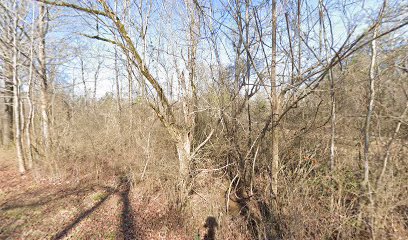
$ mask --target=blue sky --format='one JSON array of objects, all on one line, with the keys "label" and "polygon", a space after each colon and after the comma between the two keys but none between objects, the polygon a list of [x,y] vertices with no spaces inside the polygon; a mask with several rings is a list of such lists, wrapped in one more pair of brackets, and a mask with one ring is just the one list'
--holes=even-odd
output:
[{"label": "blue sky", "polygon": [[[96,35],[95,27],[96,21],[85,14],[79,14],[75,11],[58,8],[53,8],[54,16],[59,16],[55,21],[54,27],[49,35],[49,39],[55,42],[49,44],[66,44],[67,48],[62,50],[70,51],[71,46],[82,45],[82,56],[85,61],[87,85],[88,90],[93,92],[93,77],[98,61],[103,58],[103,67],[99,75],[97,96],[101,97],[107,92],[114,92],[113,49],[112,45],[77,35],[81,32],[91,35]],[[181,1],[175,0],[167,0],[165,1],[152,1],[153,7],[150,16],[150,26],[148,30],[149,54],[146,55],[146,62],[153,69],[152,73],[164,82],[175,75],[174,71],[169,73],[171,66],[174,62],[174,58],[170,53],[176,54],[181,69],[185,68],[181,59],[186,53],[186,20],[185,15],[186,11]],[[325,4],[332,22],[335,50],[345,39],[347,34],[346,23],[356,27],[354,37],[364,31],[378,12],[382,2],[378,0],[357,1],[341,0],[325,0]],[[81,69],[79,63],[79,54],[71,53],[65,64],[59,68],[59,82],[71,83],[74,77],[79,84],[81,80]],[[233,50],[231,43],[232,32],[226,27],[222,27],[223,32],[218,35],[219,42],[218,46],[221,62],[225,65],[233,64],[233,60],[228,57]],[[214,50],[205,39],[201,39],[198,61],[210,63],[215,63]],[[218,19],[222,17],[224,25],[234,28],[231,16],[225,13],[224,6],[228,5],[228,1],[212,1],[213,7],[219,10],[215,13]],[[279,1],[278,10],[282,40],[287,42],[284,17],[287,7],[286,1]],[[253,1],[253,5],[263,9],[260,13],[260,18],[265,18],[264,24],[268,24],[270,20],[270,3],[265,5],[263,1]],[[133,36],[140,52],[141,50],[141,42],[136,26],[131,26],[130,32]],[[317,6],[318,0],[303,2],[302,7],[306,10],[306,3],[310,9],[315,9],[312,14],[318,14]],[[135,7],[133,13],[136,25],[140,26],[140,17]],[[166,64],[166,68],[161,67],[154,54],[159,50],[164,53],[159,59],[160,65]],[[81,83],[75,89],[76,94],[83,94],[83,88]],[[126,73],[122,67],[120,76],[125,84]],[[316,37],[318,32],[316,24],[315,31],[311,36]],[[270,40],[270,36],[264,39],[268,46]],[[390,6],[401,2],[399,1],[391,1]],[[340,5],[346,6],[346,15]],[[306,21],[306,13],[303,13],[303,21]],[[127,88],[124,83],[123,89],[124,93]],[[107,33],[105,37],[112,37]],[[312,44],[318,44],[316,40]],[[206,7],[210,6],[207,1]],[[104,29],[100,28],[101,34]],[[264,31],[271,27],[269,25]],[[268,52],[269,47],[265,46]]]}]

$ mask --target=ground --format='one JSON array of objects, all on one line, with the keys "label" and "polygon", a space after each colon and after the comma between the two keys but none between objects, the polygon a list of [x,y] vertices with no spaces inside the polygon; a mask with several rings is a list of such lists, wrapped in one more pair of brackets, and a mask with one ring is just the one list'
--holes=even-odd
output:
[{"label": "ground", "polygon": [[137,186],[131,187],[126,178],[114,177],[110,180],[99,181],[87,179],[83,179],[79,181],[42,179],[30,173],[22,176],[17,171],[15,158],[11,151],[0,150],[0,239],[175,239],[193,239],[193,235],[189,236],[181,225],[178,225],[176,217],[169,211],[165,201],[165,196],[158,194],[153,197],[148,197],[139,192]]}]

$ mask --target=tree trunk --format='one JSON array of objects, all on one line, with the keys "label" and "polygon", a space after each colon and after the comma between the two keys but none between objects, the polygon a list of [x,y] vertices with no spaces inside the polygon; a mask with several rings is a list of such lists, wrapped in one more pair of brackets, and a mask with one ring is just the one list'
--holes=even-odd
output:
[{"label": "tree trunk", "polygon": [[[272,190],[274,195],[277,196],[278,192],[278,184],[279,166],[280,159],[279,154],[279,141],[278,130],[277,126],[273,126],[272,131]],[[273,122],[275,122],[276,117],[273,118]],[[276,100],[274,104],[279,104]],[[278,112],[278,109],[275,109],[275,112]]]},{"label": "tree trunk", "polygon": [[[328,79],[330,83],[330,87],[329,89],[330,93],[331,105],[331,122],[330,129],[331,133],[330,138],[330,148],[329,167],[330,171],[333,171],[335,166],[335,145],[336,123],[336,105],[335,90],[335,86],[333,70],[331,67],[328,72]],[[326,57],[326,61],[328,65],[330,61],[329,58],[330,51],[329,47],[329,43],[327,34],[324,21],[324,14],[322,11],[319,13],[319,17],[321,22],[321,27],[320,31],[321,31],[324,37],[324,45]],[[324,9],[323,4],[321,0],[319,3],[320,4],[319,8]]]},{"label": "tree trunk", "polygon": [[[376,60],[377,51],[376,44],[376,40],[373,40],[371,44],[372,55],[371,56],[371,62],[369,72],[369,93],[368,100],[367,111],[364,128],[364,185],[367,186],[369,185],[369,155],[370,139],[370,135],[371,117],[373,113],[375,96],[375,84],[376,76],[375,72]],[[375,39],[377,35],[378,27],[374,31],[373,39]]]},{"label": "tree trunk", "polygon": [[[25,129],[25,137],[26,147],[27,165],[28,169],[32,169],[33,165],[33,156],[31,144],[31,131],[34,114],[33,109],[33,104],[32,99],[34,83],[33,80],[33,69],[34,41],[34,37],[35,21],[33,21],[32,25],[30,47],[30,57],[29,76],[28,83],[27,98],[28,114]],[[32,14],[32,18],[35,19],[35,3],[33,3]]]},{"label": "tree trunk", "polygon": [[[4,146],[8,146],[11,144],[13,136],[12,132],[13,118],[13,108],[12,104],[13,100],[11,95],[13,91],[13,87],[11,83],[10,82],[6,80],[5,83],[5,87],[4,96],[5,94],[4,101],[4,109],[3,107],[4,112],[2,122],[2,142]],[[10,71],[12,71],[11,68]]]},{"label": "tree trunk", "polygon": [[99,77],[99,74],[102,67],[103,62],[100,58],[99,60],[99,55],[98,58],[98,64],[94,74],[94,83],[93,96],[93,100],[95,104],[96,102],[97,98],[96,94],[97,96],[97,85]]},{"label": "tree trunk", "polygon": [[20,174],[24,174],[26,172],[23,154],[22,140],[21,136],[20,111],[20,83],[17,74],[18,74],[17,63],[18,52],[17,43],[17,34],[18,20],[17,1],[15,0],[14,2],[15,20],[14,18],[13,50],[13,108],[15,139],[16,150],[18,165],[18,167]]},{"label": "tree trunk", "polygon": [[180,196],[178,200],[179,207],[182,208],[186,203],[188,195],[190,188],[190,172],[191,150],[191,136],[189,132],[182,132],[179,136],[176,145],[178,155],[179,167],[179,177],[178,175],[179,183],[179,192]]},{"label": "tree trunk", "polygon": [[280,103],[277,88],[276,63],[277,40],[276,36],[277,32],[277,19],[276,4],[276,0],[272,0],[272,53],[271,76],[271,97],[272,105],[271,107],[272,113],[272,164],[271,168],[272,174],[272,191],[275,196],[278,194],[278,183],[279,161],[280,161],[279,156],[279,139],[277,125],[277,121],[279,117],[279,109]]},{"label": "tree trunk", "polygon": [[247,53],[246,56],[246,78],[245,95],[245,99],[247,106],[248,130],[248,140],[247,144],[248,148],[250,148],[252,144],[252,130],[251,113],[249,97],[250,85],[251,65],[250,61],[249,50],[250,45],[249,30],[250,29],[249,20],[250,16],[249,15],[250,4],[249,0],[246,0],[246,4],[245,21],[246,28],[245,37]]},{"label": "tree trunk", "polygon": [[41,102],[40,107],[41,115],[42,119],[42,133],[44,148],[45,156],[48,157],[50,148],[49,127],[48,102],[48,85],[46,65],[45,39],[46,31],[46,24],[45,20],[46,16],[46,8],[45,4],[41,3],[40,2],[39,21],[39,34],[40,38],[39,45],[39,56],[41,79],[40,102]]},{"label": "tree trunk", "polygon": [[374,28],[373,39],[374,39],[371,43],[371,61],[369,71],[369,89],[367,111],[364,128],[364,179],[362,185],[362,189],[366,195],[368,199],[368,206],[369,206],[367,214],[368,220],[368,226],[370,230],[372,240],[375,239],[376,233],[374,209],[374,204],[373,193],[370,182],[370,171],[369,167],[370,163],[370,159],[369,155],[370,151],[370,135],[371,119],[374,109],[375,94],[376,92],[375,86],[377,75],[375,71],[376,67],[377,49],[377,45],[376,39],[378,31],[379,25]]},{"label": "tree trunk", "polygon": [[88,104],[88,95],[89,97],[88,90],[86,85],[85,74],[85,65],[83,60],[81,57],[80,61],[81,65],[81,78],[84,90],[84,98],[85,106],[89,105]]},{"label": "tree trunk", "polygon": [[335,130],[336,122],[336,103],[334,85],[333,72],[330,68],[329,73],[330,86],[331,104],[331,128],[330,147],[330,159],[329,166],[331,171],[333,171],[335,166],[335,140],[336,128]]},{"label": "tree trunk", "polygon": [[115,45],[114,50],[115,54],[114,59],[115,79],[116,91],[116,98],[117,108],[118,116],[117,114],[118,123],[120,131],[122,131],[122,114],[121,95],[121,90],[119,74],[120,74],[119,71],[118,60],[119,56]]},{"label": "tree trunk", "polygon": [[[131,112],[132,107],[131,109],[133,98],[133,79],[131,63],[129,59],[129,56],[127,56],[126,67],[127,72],[128,88],[128,101],[130,112]],[[131,2],[128,0],[123,1],[123,2],[124,22],[125,28],[130,29],[131,29],[130,19],[131,13],[132,15],[131,9],[132,11]],[[132,121],[132,119],[129,120]]]}]

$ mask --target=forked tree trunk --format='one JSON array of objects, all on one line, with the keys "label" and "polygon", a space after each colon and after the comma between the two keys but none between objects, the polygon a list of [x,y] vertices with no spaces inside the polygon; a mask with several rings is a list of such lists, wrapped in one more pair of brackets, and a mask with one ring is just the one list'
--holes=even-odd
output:
[{"label": "forked tree trunk", "polygon": [[188,200],[188,195],[191,187],[191,183],[190,179],[192,154],[191,151],[192,143],[194,132],[196,117],[195,113],[197,106],[197,99],[195,82],[196,74],[196,58],[198,42],[199,28],[199,22],[197,19],[195,5],[192,1],[186,1],[185,3],[189,12],[189,35],[188,35],[190,43],[188,50],[188,65],[187,65],[189,73],[188,78],[189,84],[189,89],[188,89],[184,79],[180,79],[182,86],[184,96],[183,99],[183,104],[184,125],[183,129],[177,131],[177,140],[176,145],[179,163],[179,181],[180,207],[184,207]]},{"label": "forked tree trunk", "polygon": [[179,167],[179,174],[178,178],[180,195],[179,201],[180,207],[183,207],[187,201],[188,193],[190,189],[190,173],[191,151],[191,138],[189,132],[183,132],[179,134],[176,146],[177,151],[178,155]]}]

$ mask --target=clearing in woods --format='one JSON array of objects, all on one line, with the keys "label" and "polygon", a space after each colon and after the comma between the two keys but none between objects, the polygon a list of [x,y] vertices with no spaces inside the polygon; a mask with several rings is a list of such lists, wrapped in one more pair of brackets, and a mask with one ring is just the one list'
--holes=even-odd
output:
[{"label": "clearing in woods", "polygon": [[190,239],[184,234],[183,227],[174,223],[178,222],[167,209],[164,201],[165,197],[159,194],[152,199],[137,193],[137,186],[133,189],[125,178],[114,177],[110,180],[98,181],[87,179],[82,179],[78,181],[52,181],[35,177],[31,173],[21,177],[17,170],[14,154],[10,151],[0,149],[0,239]]}]

